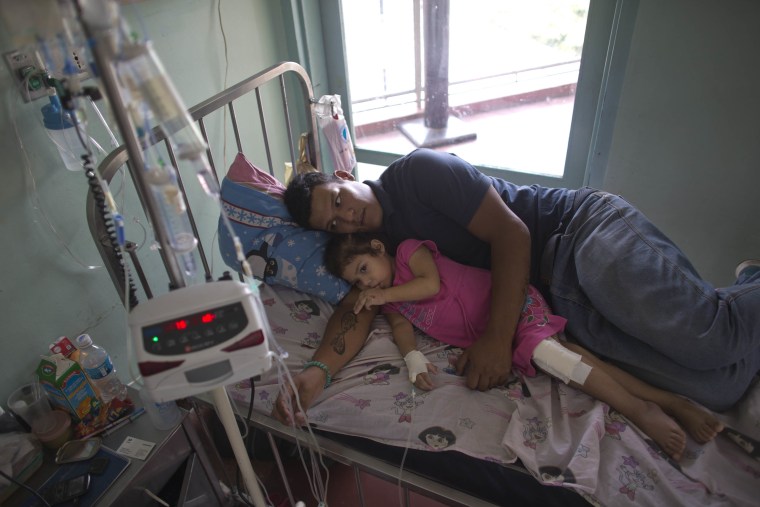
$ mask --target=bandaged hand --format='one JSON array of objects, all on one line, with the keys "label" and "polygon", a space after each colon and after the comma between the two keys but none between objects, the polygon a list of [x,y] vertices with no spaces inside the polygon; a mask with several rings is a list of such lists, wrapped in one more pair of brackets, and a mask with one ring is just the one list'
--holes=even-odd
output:
[{"label": "bandaged hand", "polygon": [[419,389],[428,391],[433,389],[432,381],[429,374],[437,374],[438,370],[437,366],[429,362],[425,356],[419,350],[411,350],[404,358],[409,374],[410,381]]},{"label": "bandaged hand", "polygon": [[357,314],[364,309],[369,309],[374,306],[382,305],[386,303],[386,297],[383,289],[379,288],[373,288],[371,289],[363,290],[359,295],[354,306],[354,313]]}]

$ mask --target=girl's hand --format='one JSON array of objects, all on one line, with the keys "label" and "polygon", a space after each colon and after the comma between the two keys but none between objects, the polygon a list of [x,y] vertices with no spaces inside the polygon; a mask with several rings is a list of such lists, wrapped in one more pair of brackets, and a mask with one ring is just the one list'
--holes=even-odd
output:
[{"label": "girl's hand", "polygon": [[387,302],[385,296],[384,289],[378,288],[373,288],[371,289],[363,290],[359,295],[354,307],[354,313],[357,314],[364,309],[369,309],[374,306],[379,306],[384,304]]},{"label": "girl's hand", "polygon": [[422,390],[429,391],[433,389],[433,384],[431,379],[430,374],[438,374],[438,367],[431,363],[427,363],[427,372],[419,373],[416,378],[414,382],[414,386]]},{"label": "girl's hand", "polygon": [[412,350],[403,357],[409,373],[409,378],[417,388],[428,391],[434,388],[429,373],[435,374],[438,372],[438,368],[427,360],[423,354],[417,350]]}]

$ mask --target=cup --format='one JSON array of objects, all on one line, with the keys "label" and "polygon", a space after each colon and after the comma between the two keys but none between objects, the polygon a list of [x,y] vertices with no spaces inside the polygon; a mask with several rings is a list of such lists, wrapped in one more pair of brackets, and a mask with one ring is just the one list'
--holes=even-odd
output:
[{"label": "cup", "polygon": [[8,400],[8,408],[14,414],[33,431],[38,432],[42,432],[46,431],[55,424],[55,420],[52,416],[52,410],[45,392],[39,383],[34,382],[20,387],[11,394]]},{"label": "cup", "polygon": [[140,389],[139,394],[143,405],[152,423],[156,429],[163,431],[170,429],[177,425],[182,420],[182,414],[175,401],[161,402],[155,401],[149,391],[144,387]]}]

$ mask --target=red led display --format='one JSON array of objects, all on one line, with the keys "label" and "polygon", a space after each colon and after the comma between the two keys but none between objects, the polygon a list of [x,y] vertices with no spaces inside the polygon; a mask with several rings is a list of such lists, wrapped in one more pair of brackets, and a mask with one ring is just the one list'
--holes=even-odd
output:
[{"label": "red led display", "polygon": [[[143,328],[143,339],[145,350],[155,355],[168,355],[187,354],[211,347],[230,339],[243,331],[249,323],[242,303],[238,302],[209,310],[209,309],[193,314],[187,314]],[[251,335],[233,345],[239,347],[250,347]]]},{"label": "red led display", "polygon": [[216,312],[207,312],[202,314],[198,314],[182,318],[174,321],[170,321],[162,325],[163,332],[185,331],[196,327],[213,323],[216,320],[218,316]]}]

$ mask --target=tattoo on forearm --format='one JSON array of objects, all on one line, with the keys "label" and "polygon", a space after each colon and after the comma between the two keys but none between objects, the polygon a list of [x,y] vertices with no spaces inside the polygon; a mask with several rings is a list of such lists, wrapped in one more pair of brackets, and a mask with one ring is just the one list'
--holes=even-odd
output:
[{"label": "tattoo on forearm", "polygon": [[355,328],[357,321],[356,315],[352,311],[348,310],[342,317],[341,322],[341,329],[336,336],[332,339],[330,343],[334,351],[339,355],[343,355],[346,351],[345,336],[346,333]]}]

